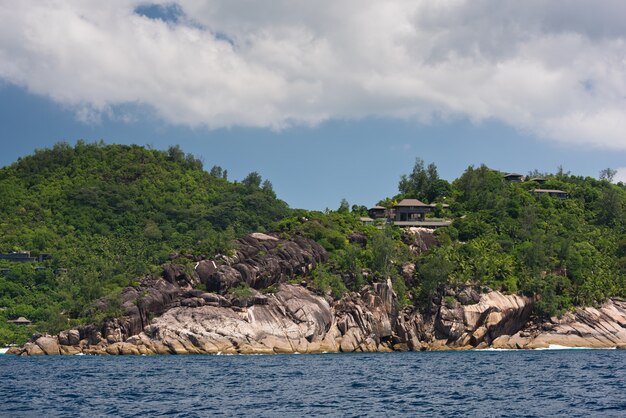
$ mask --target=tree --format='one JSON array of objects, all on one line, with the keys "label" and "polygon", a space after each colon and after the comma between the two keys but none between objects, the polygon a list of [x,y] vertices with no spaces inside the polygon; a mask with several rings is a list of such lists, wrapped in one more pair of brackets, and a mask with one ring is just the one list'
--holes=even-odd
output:
[{"label": "tree", "polygon": [[423,200],[432,201],[439,197],[444,196],[450,192],[448,182],[439,178],[437,167],[434,163],[431,163],[424,169],[424,161],[417,157],[412,172],[408,175],[402,175],[398,187],[400,193]]},{"label": "tree", "polygon": [[415,196],[417,198],[423,198],[426,191],[428,180],[428,174],[424,166],[424,161],[418,157],[415,162],[412,172],[408,175],[402,175],[398,186],[400,193],[407,195]]},{"label": "tree", "polygon": [[610,182],[613,182],[614,177],[617,173],[617,170],[610,168],[606,168],[600,171],[600,173],[599,178],[602,180],[606,180]]},{"label": "tree", "polygon": [[604,190],[601,198],[598,202],[599,206],[598,217],[598,221],[602,224],[609,226],[615,226],[619,224],[624,215],[625,202],[618,190],[615,186],[610,186]]},{"label": "tree", "polygon": [[255,171],[250,173],[242,180],[242,184],[243,184],[248,187],[256,188],[260,188],[262,180],[262,178],[258,172]]},{"label": "tree", "polygon": [[358,205],[354,204],[356,205],[352,205],[351,210],[352,213],[362,216],[366,216],[368,210],[366,206],[362,205]]},{"label": "tree", "polygon": [[557,168],[556,178],[562,179],[565,177],[569,176],[571,173],[570,171],[565,171],[563,165],[559,165]]},{"label": "tree", "polygon": [[344,198],[343,198],[340,203],[340,205],[337,211],[337,212],[342,213],[348,213],[350,209],[349,202]]},{"label": "tree", "polygon": [[422,258],[417,266],[418,277],[417,298],[422,305],[428,306],[439,287],[447,282],[450,274],[454,270],[454,265],[445,255],[435,251]]},{"label": "tree", "polygon": [[459,203],[463,203],[467,210],[475,211],[483,209],[493,209],[499,204],[504,202],[507,197],[507,184],[499,173],[494,172],[484,165],[481,165],[478,169],[471,166],[454,182],[455,187],[460,193],[458,200]]},{"label": "tree", "polygon": [[376,231],[371,240],[371,246],[372,258],[371,267],[374,272],[385,278],[390,276],[393,266],[393,258],[396,252],[395,242],[393,238],[391,228],[386,228],[382,231]]},{"label": "tree", "polygon": [[185,154],[182,150],[180,146],[178,144],[176,145],[170,146],[167,151],[168,158],[170,161],[179,162],[183,161],[185,158]]},{"label": "tree", "polygon": [[272,183],[268,180],[267,179],[263,181],[262,186],[262,190],[269,192],[273,192],[273,187]]},{"label": "tree", "polygon": [[223,178],[224,173],[225,171],[221,166],[215,165],[214,165],[209,172],[211,176],[218,178]]},{"label": "tree", "polygon": [[530,178],[545,178],[550,176],[550,174],[546,172],[543,172],[535,168],[534,170],[529,171],[527,177]]},{"label": "tree", "polygon": [[449,182],[443,179],[436,179],[431,182],[427,191],[427,199],[432,202],[441,197],[448,196],[451,192],[451,188]]}]

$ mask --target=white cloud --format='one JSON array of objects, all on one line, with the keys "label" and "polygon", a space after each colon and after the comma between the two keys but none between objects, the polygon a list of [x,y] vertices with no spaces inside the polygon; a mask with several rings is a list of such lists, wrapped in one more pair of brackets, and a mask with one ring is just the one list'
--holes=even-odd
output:
[{"label": "white cloud", "polygon": [[149,105],[167,122],[212,128],[235,125],[281,128],[295,124],[315,124],[331,118],[395,117],[419,119],[467,117],[475,122],[494,118],[544,137],[572,144],[626,150],[626,3],[621,0],[604,0],[601,5],[591,0],[548,1],[486,0],[391,0],[383,2],[371,0],[318,1],[182,0],[177,2],[187,17],[172,23],[134,14],[135,8],[146,1],[34,1],[0,2],[0,78],[77,109],[77,116],[87,121],[98,121],[98,112],[108,114],[119,104]]}]

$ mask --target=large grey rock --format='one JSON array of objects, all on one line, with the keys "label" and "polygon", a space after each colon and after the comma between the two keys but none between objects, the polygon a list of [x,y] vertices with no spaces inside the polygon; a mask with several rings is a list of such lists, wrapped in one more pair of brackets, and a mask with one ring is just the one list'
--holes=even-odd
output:
[{"label": "large grey rock", "polygon": [[438,239],[435,237],[433,229],[418,227],[412,227],[403,229],[402,239],[405,244],[407,244],[412,252],[419,255],[431,248],[439,245]]},{"label": "large grey rock", "polygon": [[75,329],[72,329],[68,331],[68,345],[74,346],[78,346],[80,342],[80,334],[79,330]]},{"label": "large grey rock", "polygon": [[209,291],[217,292],[224,294],[230,289],[244,282],[254,289],[260,289],[283,282],[288,278],[308,273],[319,263],[327,260],[327,254],[323,247],[311,240],[300,236],[287,240],[280,239],[267,235],[258,233],[249,235],[238,240],[236,247],[237,254],[229,262],[219,265],[213,273],[209,274],[206,264],[199,264],[197,269],[200,279]]},{"label": "large grey rock", "polygon": [[154,320],[150,326],[146,328],[145,334],[152,340],[162,341],[169,349],[171,353],[179,354],[192,353],[260,353],[337,351],[333,338],[326,338],[331,328],[333,317],[330,305],[322,298],[313,294],[300,286],[288,285],[280,285],[279,290],[276,294],[267,296],[267,305],[254,305],[239,312],[229,308],[211,306],[174,308]]},{"label": "large grey rock", "polygon": [[47,355],[60,355],[60,350],[57,338],[50,336],[46,335],[38,338],[34,343]]},{"label": "large grey rock", "polygon": [[206,283],[212,275],[216,273],[218,269],[217,265],[215,261],[209,260],[203,260],[196,265],[195,270],[198,275],[200,282]]},{"label": "large grey rock", "polygon": [[435,323],[435,327],[438,339],[445,339],[451,342],[458,340],[462,336],[465,329],[465,325],[463,321],[463,308],[456,300],[454,306],[448,306],[444,305],[440,307],[436,322]]},{"label": "large grey rock", "polygon": [[541,348],[553,345],[572,347],[613,348],[626,343],[626,301],[619,299],[607,300],[600,308],[589,307],[578,308],[573,312],[568,313],[555,323],[545,324],[541,329],[531,333],[525,348]]},{"label": "large grey rock", "polygon": [[57,337],[59,345],[68,346],[70,345],[68,335],[69,331],[60,331]]}]

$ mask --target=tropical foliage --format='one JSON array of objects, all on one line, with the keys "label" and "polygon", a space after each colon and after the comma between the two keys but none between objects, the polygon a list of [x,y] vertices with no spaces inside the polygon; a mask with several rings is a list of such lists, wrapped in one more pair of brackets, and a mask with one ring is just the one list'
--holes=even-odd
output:
[{"label": "tropical foliage", "polygon": [[[425,252],[410,249],[411,235],[389,223],[365,224],[359,218],[367,215],[367,208],[341,200],[338,210],[321,212],[290,209],[275,196],[271,183],[253,171],[240,182],[229,182],[227,170],[216,166],[205,172],[201,162],[175,145],[164,152],[136,146],[89,144],[79,141],[74,147],[61,143],[0,169],[0,252],[30,251],[32,255],[50,254],[50,258],[37,263],[0,262],[0,343],[21,342],[33,331],[54,331],[89,320],[91,302],[106,295],[113,302],[121,289],[148,273],[156,271],[172,252],[198,255],[229,251],[235,238],[253,231],[276,231],[287,238],[297,233],[315,240],[329,252],[329,262],[295,281],[307,280],[311,288],[333,298],[379,280],[393,280],[400,307],[410,304],[428,311],[434,297],[440,297],[445,286],[472,285],[539,296],[537,315],[555,315],[577,305],[594,305],[611,296],[626,296],[626,186],[610,183],[615,171],[603,170],[599,179],[571,175],[560,168],[556,174],[532,172],[545,178],[545,183],[506,181],[502,173],[483,167],[470,167],[453,183],[439,178],[436,165],[417,160],[411,173],[400,178],[399,194],[378,202],[389,209],[402,198],[416,198],[435,205],[429,216],[450,218],[452,225],[435,231],[438,243]],[[16,326],[5,322],[22,315],[35,322],[33,327]],[[566,191],[567,200],[532,191],[538,188]],[[243,297],[252,291],[243,285],[232,293]]]},{"label": "tropical foliage", "polygon": [[8,326],[5,319],[24,316],[36,323],[36,329],[47,330],[66,327],[69,321],[80,320],[91,301],[120,289],[162,264],[173,251],[210,254],[227,249],[235,237],[253,231],[264,231],[288,213],[288,205],[277,199],[268,182],[263,186],[259,173],[251,173],[242,184],[228,182],[226,171],[216,166],[208,173],[202,169],[202,162],[174,146],[163,152],[137,146],[90,144],[80,141],[73,147],[61,142],[50,149],[40,150],[0,170],[0,252],[29,251],[33,254],[51,254],[51,259],[39,264],[0,262],[0,268],[11,269],[0,277],[0,344],[12,340],[11,335],[22,332],[25,327]]},{"label": "tropical foliage", "polygon": [[[421,254],[411,253],[403,243],[401,229],[381,224],[377,227],[360,224],[358,217],[363,215],[362,207],[355,205],[351,214],[346,211],[347,203],[343,202],[338,211],[324,214],[304,213],[278,223],[283,230],[305,234],[321,243],[332,253],[328,270],[340,277],[348,288],[355,289],[365,283],[388,278],[392,279],[402,301],[426,308],[444,286],[469,284],[511,292],[539,295],[536,312],[541,315],[559,314],[575,305],[594,305],[612,296],[626,296],[626,187],[622,184],[610,184],[604,169],[600,180],[570,175],[561,169],[555,174],[544,174],[546,183],[540,184],[535,181],[511,182],[505,180],[504,175],[485,166],[468,168],[461,177],[451,183],[438,178],[436,167],[431,163],[426,169],[422,160],[418,158],[412,173],[400,178],[398,195],[379,202],[388,208],[404,197],[418,198],[428,203],[445,202],[450,206],[433,210],[453,219],[452,225],[435,231],[440,244]],[[535,189],[563,190],[569,197],[563,199],[544,193],[534,193]],[[348,242],[347,237],[355,231],[365,236],[364,244]],[[415,271],[408,276],[402,269],[407,263],[415,265]]]}]

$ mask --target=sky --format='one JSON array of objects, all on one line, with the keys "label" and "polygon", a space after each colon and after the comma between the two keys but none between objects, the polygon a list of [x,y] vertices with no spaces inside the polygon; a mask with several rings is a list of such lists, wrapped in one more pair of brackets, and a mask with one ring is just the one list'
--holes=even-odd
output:
[{"label": "sky", "polygon": [[216,164],[228,169],[230,179],[241,179],[254,170],[271,181],[278,196],[294,207],[312,209],[337,208],[344,197],[352,204],[372,205],[383,198],[396,194],[400,175],[410,172],[416,157],[436,164],[442,177],[452,181],[470,165],[486,164],[492,168],[524,174],[534,169],[553,173],[560,165],[573,174],[595,176],[607,166],[619,170],[615,180],[626,181],[626,24],[626,3],[622,0],[438,0],[338,0],[257,2],[248,0],[110,1],[0,1],[0,166],[60,141],[81,140],[146,145],[162,150],[175,143],[203,160],[207,170]]}]

